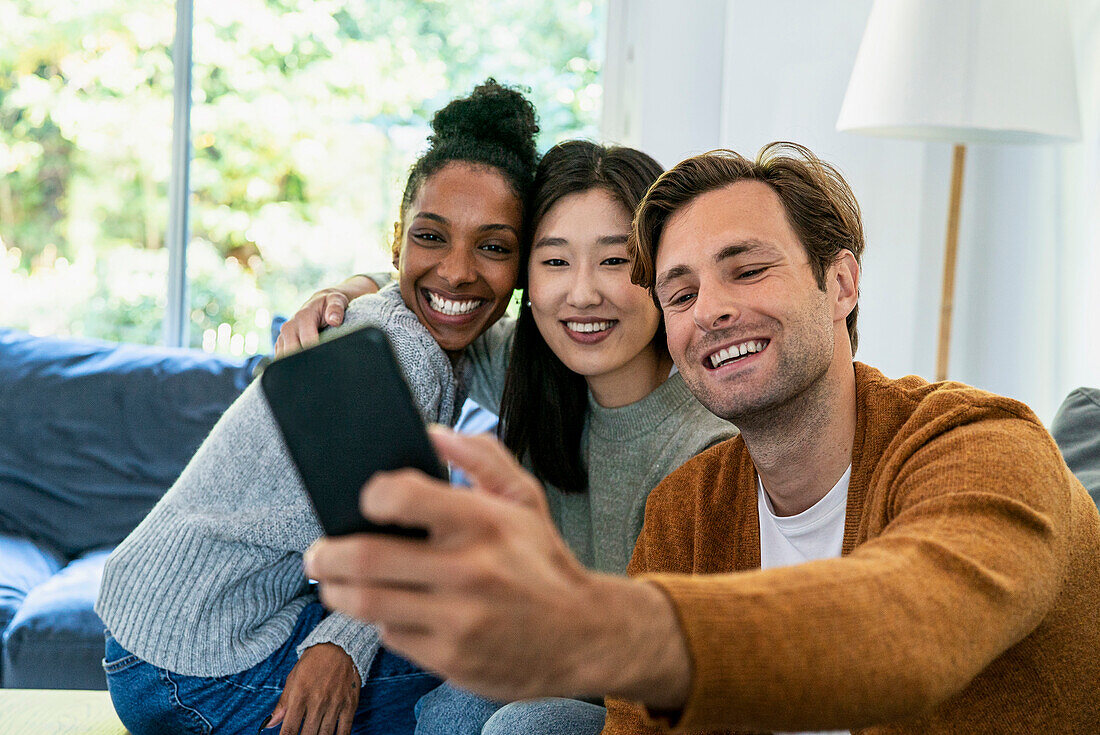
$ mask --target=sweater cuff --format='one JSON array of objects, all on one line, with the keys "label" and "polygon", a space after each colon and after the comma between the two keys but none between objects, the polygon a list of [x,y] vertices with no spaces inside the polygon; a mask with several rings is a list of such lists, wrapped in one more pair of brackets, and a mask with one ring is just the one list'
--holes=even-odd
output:
[{"label": "sweater cuff", "polygon": [[361,686],[366,684],[369,671],[374,658],[381,646],[380,638],[377,629],[372,625],[364,623],[339,613],[332,613],[322,620],[306,638],[296,647],[299,658],[307,648],[324,643],[332,643],[338,646],[350,656],[359,674]]},{"label": "sweater cuff", "polygon": [[636,577],[657,587],[670,601],[688,651],[691,676],[687,698],[682,709],[677,711],[655,710],[639,702],[641,712],[647,725],[671,730],[693,729],[699,721],[707,721],[701,715],[708,704],[712,704],[716,696],[720,702],[728,698],[730,691],[736,691],[724,677],[725,671],[707,671],[708,658],[705,650],[698,650],[700,642],[693,633],[696,621],[690,620],[690,608],[685,610],[683,597],[691,597],[691,585],[684,586],[680,584],[684,579],[684,575],[660,574],[644,574]]}]

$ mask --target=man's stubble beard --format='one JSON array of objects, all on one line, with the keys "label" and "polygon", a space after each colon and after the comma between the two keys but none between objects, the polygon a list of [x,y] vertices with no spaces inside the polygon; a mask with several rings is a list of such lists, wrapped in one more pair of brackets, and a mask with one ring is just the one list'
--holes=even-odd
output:
[{"label": "man's stubble beard", "polygon": [[[756,376],[717,385],[705,381],[702,364],[698,370],[681,371],[688,387],[704,407],[720,418],[732,422],[743,431],[759,429],[769,433],[800,419],[813,419],[822,401],[826,400],[824,383],[834,355],[834,334],[831,322],[803,324],[808,321],[816,322],[817,310],[812,307],[803,311],[797,322],[790,323],[789,329],[772,329],[773,339],[763,354],[774,349],[775,373],[768,385],[748,387],[738,384],[761,380]],[[785,337],[782,347],[774,337]],[[723,340],[707,340],[718,344]]]}]

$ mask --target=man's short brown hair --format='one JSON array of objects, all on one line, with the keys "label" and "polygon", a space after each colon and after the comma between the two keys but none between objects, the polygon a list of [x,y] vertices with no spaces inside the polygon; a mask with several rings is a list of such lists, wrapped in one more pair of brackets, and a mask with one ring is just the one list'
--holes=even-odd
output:
[{"label": "man's short brown hair", "polygon": [[[788,221],[807,253],[818,287],[825,290],[827,270],[843,249],[851,251],[859,264],[865,244],[859,206],[849,185],[835,167],[821,160],[804,146],[787,142],[773,142],[763,147],[753,161],[729,150],[716,150],[684,160],[662,175],[649,190],[636,212],[630,246],[633,259],[632,282],[654,291],[656,252],[664,227],[671,216],[702,194],[745,180],[759,181],[771,187],[781,200]],[[846,322],[853,353],[857,345],[856,323],[858,303],[848,316]]]}]

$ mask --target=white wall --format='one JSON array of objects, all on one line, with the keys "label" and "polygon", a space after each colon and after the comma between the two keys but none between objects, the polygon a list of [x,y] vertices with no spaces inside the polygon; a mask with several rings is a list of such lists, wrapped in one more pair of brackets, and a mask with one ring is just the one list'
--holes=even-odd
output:
[{"label": "white wall", "polygon": [[723,51],[725,0],[691,0],[687,2],[669,2],[665,0],[608,0],[608,45],[604,75],[604,104],[601,131],[605,140],[642,149],[668,167],[689,156],[716,148],[719,138],[722,104],[720,89],[724,59]]},{"label": "white wall", "polygon": [[928,285],[919,242],[943,237],[939,231],[928,233],[925,219],[946,212],[946,193],[940,202],[934,181],[939,162],[924,143],[861,138],[836,132],[835,124],[871,4],[869,0],[774,1],[735,0],[728,3],[722,144],[749,156],[771,140],[788,140],[801,143],[839,167],[850,182],[862,207],[868,245],[864,256],[858,357],[892,375],[933,373],[934,359],[924,345],[934,346],[934,331],[925,335],[922,294]]},{"label": "white wall", "polygon": [[[613,2],[610,17],[605,134],[653,153],[665,164],[720,145],[750,155],[772,139],[800,141],[844,171],[862,206],[867,237],[861,302],[859,358],[894,376],[913,373],[933,378],[951,153],[949,145],[880,139],[836,132],[835,124],[872,0],[734,0],[698,3]],[[1074,0],[1075,26],[1079,35],[1080,81],[1086,142],[1062,148],[972,147],[968,158],[963,204],[950,377],[1026,401],[1048,423],[1064,395],[1078,384],[1100,385],[1100,74],[1100,0]],[[634,77],[613,75],[627,48]],[[631,24],[615,29],[615,12],[628,12]],[[617,101],[629,97],[630,115]],[[721,49],[721,64],[713,64],[715,49]],[[620,53],[610,39],[619,35]]]}]

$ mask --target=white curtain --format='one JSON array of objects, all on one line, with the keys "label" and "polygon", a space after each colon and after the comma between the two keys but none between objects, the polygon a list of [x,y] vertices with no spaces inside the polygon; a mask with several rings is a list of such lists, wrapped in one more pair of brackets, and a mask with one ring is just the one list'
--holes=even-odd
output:
[{"label": "white curtain", "polygon": [[1100,386],[1100,0],[1074,0],[1071,4],[1078,55],[1078,82],[1084,135],[1079,143],[1058,147],[975,146],[968,161],[960,251],[960,273],[952,348],[951,377],[1025,401],[1048,423],[1067,392],[1079,385]]}]

